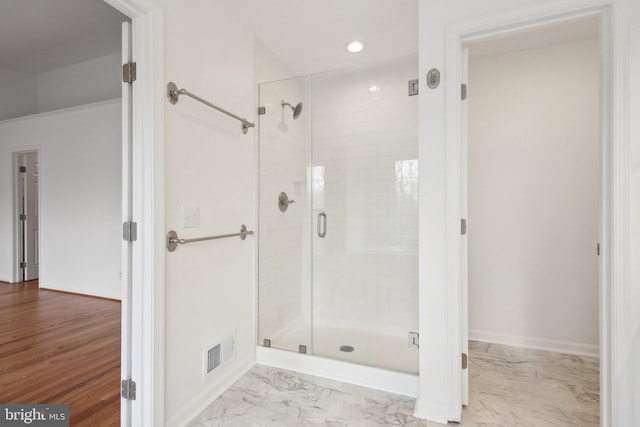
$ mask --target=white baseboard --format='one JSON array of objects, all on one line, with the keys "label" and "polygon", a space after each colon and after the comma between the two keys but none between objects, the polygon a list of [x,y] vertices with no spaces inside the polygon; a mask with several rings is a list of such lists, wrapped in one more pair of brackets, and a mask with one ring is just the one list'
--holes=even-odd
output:
[{"label": "white baseboard", "polygon": [[419,390],[419,376],[393,371],[326,358],[259,346],[257,348],[256,363],[267,366],[293,371],[366,387],[412,397],[417,397]]},{"label": "white baseboard", "polygon": [[419,397],[416,401],[415,407],[413,415],[416,418],[425,419],[429,421],[441,424],[446,426],[448,423],[448,412],[446,407],[438,406],[422,400]]},{"label": "white baseboard", "polygon": [[204,389],[197,397],[193,399],[176,413],[169,418],[165,425],[179,427],[184,427],[200,414],[229,388],[251,369],[255,366],[255,360],[252,355],[242,361],[238,361],[235,365],[235,370],[233,365],[229,366],[225,372],[221,372],[219,377]]},{"label": "white baseboard", "polygon": [[599,357],[599,346],[566,341],[551,340],[505,334],[474,330],[469,330],[469,340],[526,348],[583,356],[592,357]]},{"label": "white baseboard", "polygon": [[57,287],[53,287],[49,285],[44,286],[39,286],[40,289],[67,293],[82,296],[94,297],[119,301],[123,300],[122,299],[120,287],[119,289],[105,292],[92,290],[89,294],[86,289],[64,288]]}]

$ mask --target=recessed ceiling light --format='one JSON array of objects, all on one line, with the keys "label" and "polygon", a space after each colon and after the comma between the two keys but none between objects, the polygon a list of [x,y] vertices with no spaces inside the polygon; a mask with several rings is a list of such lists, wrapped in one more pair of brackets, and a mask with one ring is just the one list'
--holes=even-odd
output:
[{"label": "recessed ceiling light", "polygon": [[362,41],[356,40],[355,40],[348,42],[345,46],[346,50],[351,53],[358,53],[362,51],[365,47],[365,43]]},{"label": "recessed ceiling light", "polygon": [[369,93],[370,92],[375,93],[379,92],[381,88],[377,85],[373,85],[368,88]]}]

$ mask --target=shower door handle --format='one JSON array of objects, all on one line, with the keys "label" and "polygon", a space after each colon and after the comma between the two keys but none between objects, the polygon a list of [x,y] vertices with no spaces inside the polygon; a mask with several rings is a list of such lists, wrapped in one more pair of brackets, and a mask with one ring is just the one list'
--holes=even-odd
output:
[{"label": "shower door handle", "polygon": [[323,238],[326,236],[327,228],[327,217],[326,213],[323,211],[317,214],[317,233],[318,237]]}]

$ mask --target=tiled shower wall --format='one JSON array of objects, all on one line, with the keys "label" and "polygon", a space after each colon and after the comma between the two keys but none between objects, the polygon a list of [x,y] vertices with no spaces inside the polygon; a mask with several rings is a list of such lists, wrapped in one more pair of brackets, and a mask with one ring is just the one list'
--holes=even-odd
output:
[{"label": "tiled shower wall", "polygon": [[417,309],[418,191],[418,131],[417,96],[408,96],[408,81],[417,78],[417,58],[411,57],[373,68],[361,70],[327,73],[312,77],[313,118],[312,125],[313,164],[312,168],[313,218],[321,211],[326,212],[328,224],[326,238],[313,237],[313,268],[314,326],[331,326],[405,337],[408,331],[417,330],[418,313]]}]

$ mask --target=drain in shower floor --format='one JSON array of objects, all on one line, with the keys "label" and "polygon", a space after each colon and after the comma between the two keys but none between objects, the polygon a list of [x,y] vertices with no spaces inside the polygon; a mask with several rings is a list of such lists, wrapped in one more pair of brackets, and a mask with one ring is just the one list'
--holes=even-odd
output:
[{"label": "drain in shower floor", "polygon": [[353,346],[347,345],[344,345],[340,346],[339,350],[343,352],[353,352],[355,348]]}]

